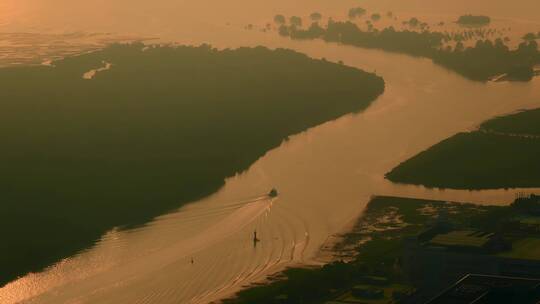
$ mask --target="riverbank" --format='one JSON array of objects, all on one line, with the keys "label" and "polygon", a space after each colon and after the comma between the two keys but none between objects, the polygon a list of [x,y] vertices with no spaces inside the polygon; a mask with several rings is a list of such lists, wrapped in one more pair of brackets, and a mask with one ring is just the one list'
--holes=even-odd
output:
[{"label": "riverbank", "polygon": [[328,301],[362,301],[350,292],[360,286],[367,290],[383,290],[383,296],[373,303],[386,303],[392,300],[398,300],[414,293],[415,285],[406,275],[402,259],[407,239],[416,236],[439,222],[450,221],[455,227],[481,227],[485,221],[486,213],[490,217],[497,216],[505,207],[488,206],[417,199],[379,196],[371,199],[362,215],[356,222],[353,229],[344,234],[341,242],[336,243],[332,249],[336,254],[334,262],[318,267],[290,268],[269,280],[264,284],[258,284],[238,293],[235,298],[224,300],[223,303],[296,303],[300,302],[321,303]]},{"label": "riverbank", "polygon": [[[474,271],[484,275],[530,278],[537,277],[540,254],[536,247],[540,242],[537,228],[539,224],[538,219],[539,196],[532,195],[518,197],[510,206],[481,206],[469,203],[459,203],[384,196],[373,197],[353,229],[343,235],[343,240],[334,246],[337,259],[333,262],[320,267],[291,268],[271,278],[264,284],[258,284],[240,292],[235,297],[222,301],[229,304],[244,303],[343,303],[423,303],[437,295],[459,279]],[[506,299],[523,303],[535,303],[540,297],[540,291],[536,289],[518,292],[520,287],[513,286],[515,292]]]},{"label": "riverbank", "polygon": [[[535,77],[534,67],[540,63],[540,53],[538,49],[538,44],[534,39],[521,41],[516,49],[510,48],[507,44],[509,38],[504,36],[503,32],[494,29],[466,30],[461,33],[449,33],[443,30],[432,30],[435,26],[421,21],[416,17],[402,21],[406,28],[396,29],[393,25],[382,28],[374,27],[382,17],[379,13],[373,14],[371,19],[362,20],[365,24],[356,20],[367,12],[361,8],[355,8],[361,10],[358,17],[352,8],[347,21],[336,21],[330,18],[325,26],[319,20],[312,20],[310,25],[302,26],[302,20],[295,16],[291,17],[290,22],[285,22],[285,17],[280,15],[276,22],[279,27],[278,31],[279,35],[296,40],[314,40],[319,39],[329,42],[358,47],[378,49],[426,58],[471,80],[486,82],[505,74],[504,79],[508,81],[519,81],[528,82]],[[393,22],[396,18],[390,13],[386,16]],[[444,26],[444,22],[438,26]]]},{"label": "riverbank", "polygon": [[[52,62],[52,66],[22,67],[0,69],[0,96],[5,102],[0,131],[6,145],[0,157],[3,164],[1,217],[0,228],[5,231],[18,231],[4,237],[0,250],[1,285],[31,271],[36,271],[92,245],[106,232],[115,227],[127,228],[142,225],[157,216],[215,192],[224,184],[224,179],[243,171],[268,151],[278,146],[290,136],[345,114],[363,110],[384,91],[384,81],[378,76],[350,67],[308,57],[297,52],[280,49],[274,51],[261,47],[219,51],[208,46],[192,47],[145,46],[141,44],[111,46],[103,50]],[[110,63],[110,69],[98,72],[90,79],[83,79],[86,72],[101,68],[104,62]]]},{"label": "riverbank", "polygon": [[[310,259],[328,236],[336,233],[355,215],[363,209],[372,193],[426,197],[437,199],[491,203],[510,201],[514,196],[514,191],[467,192],[430,190],[417,187],[403,187],[384,180],[382,175],[399,162],[444,138],[493,116],[529,106],[536,101],[537,91],[524,91],[521,84],[491,84],[486,86],[468,81],[425,60],[373,50],[339,46],[318,41],[300,42],[277,38],[275,43],[305,53],[314,58],[326,58],[332,62],[344,61],[349,65],[384,75],[388,84],[384,94],[360,115],[349,115],[298,134],[260,159],[244,173],[230,178],[218,193],[153,221],[148,225],[130,230],[116,230],[106,235],[98,245],[43,272],[25,276],[0,290],[0,297],[8,304],[26,300],[38,303],[57,303],[79,300],[90,303],[136,301],[143,295],[148,302],[176,303],[181,302],[205,303],[215,292],[245,284],[279,260],[282,267]],[[258,218],[237,220],[233,228],[220,226],[221,216],[195,215],[190,210],[214,209],[264,193],[276,186],[281,194],[268,212]],[[206,240],[206,228],[215,225],[226,231],[237,231],[217,243]],[[193,237],[204,240],[204,249],[197,252],[184,249]],[[254,228],[264,238],[255,251],[251,239]],[[195,266],[189,263],[189,256],[195,256]],[[403,68],[410,72],[404,76]]]},{"label": "riverbank", "polygon": [[421,185],[431,187],[474,190],[480,189],[540,187],[540,161],[538,157],[540,153],[540,109],[535,109],[492,119],[481,124],[478,130],[470,132],[460,133],[449,138],[424,151],[402,163],[385,176],[393,182]]}]

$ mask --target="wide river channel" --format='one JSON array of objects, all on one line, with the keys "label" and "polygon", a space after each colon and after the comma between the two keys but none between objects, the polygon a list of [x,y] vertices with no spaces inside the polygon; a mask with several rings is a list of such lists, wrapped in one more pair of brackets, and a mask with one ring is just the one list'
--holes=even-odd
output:
[{"label": "wide river channel", "polygon": [[[91,303],[132,304],[155,303],[208,303],[229,295],[238,289],[290,265],[314,263],[321,247],[329,237],[339,232],[360,215],[372,195],[390,195],[487,204],[508,204],[521,189],[478,191],[441,190],[393,184],[384,179],[384,174],[404,160],[458,132],[474,129],[484,120],[521,109],[540,107],[540,78],[528,83],[480,83],[470,81],[427,60],[375,50],[368,50],[315,41],[298,42],[279,37],[275,32],[264,33],[256,28],[250,31],[244,29],[246,23],[263,24],[282,8],[282,12],[296,12],[304,16],[316,9],[325,14],[342,14],[356,1],[345,1],[332,5],[332,1],[300,1],[293,5],[284,0],[271,4],[256,1],[234,1],[228,4],[205,1],[163,1],[159,9],[145,1],[97,1],[78,8],[69,1],[7,1],[0,16],[1,31],[68,31],[75,30],[97,32],[112,31],[123,34],[158,37],[163,40],[189,44],[207,42],[221,48],[260,45],[295,49],[312,57],[336,61],[381,75],[386,80],[386,91],[364,112],[351,114],[295,135],[252,165],[248,170],[228,179],[222,189],[209,197],[182,207],[176,212],[161,216],[143,227],[127,231],[113,230],[106,234],[94,247],[54,265],[42,272],[26,275],[0,289],[0,303]],[[272,200],[264,196],[274,186],[281,194]],[[251,237],[255,229],[261,241],[255,247]],[[45,15],[47,3],[55,8]],[[125,23],[109,16],[124,16]],[[93,23],[81,17],[94,18]],[[190,4],[196,13],[190,14]],[[80,11],[78,19],[74,11]]]}]

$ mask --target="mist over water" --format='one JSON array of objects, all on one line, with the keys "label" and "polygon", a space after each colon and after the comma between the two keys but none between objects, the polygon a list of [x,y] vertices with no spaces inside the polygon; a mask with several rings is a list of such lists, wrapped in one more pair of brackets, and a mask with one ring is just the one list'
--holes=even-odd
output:
[{"label": "mist over water", "polygon": [[221,26],[227,23],[240,24],[255,23],[268,20],[277,13],[302,15],[306,16],[316,10],[327,16],[345,15],[346,11],[353,6],[361,6],[371,11],[415,13],[420,16],[428,14],[443,15],[457,15],[469,13],[476,14],[487,14],[494,18],[512,18],[540,22],[540,16],[536,13],[537,1],[533,0],[501,1],[469,1],[465,0],[443,1],[412,0],[408,1],[386,0],[375,0],[355,1],[351,0],[335,1],[318,0],[288,1],[281,0],[271,1],[256,0],[252,1],[241,0],[221,1],[200,0],[202,1],[184,0],[134,1],[122,0],[71,1],[64,0],[4,0],[1,4],[0,20],[7,24],[9,30],[25,29],[78,31],[83,30],[124,32],[129,31],[147,34],[151,33],[160,34],[172,32],[179,29],[173,27],[187,27],[193,31],[193,36],[205,34],[199,26]]},{"label": "mist over water", "polygon": [[[259,31],[277,14],[302,16],[306,21],[311,13],[320,12],[323,16],[323,22],[329,18],[346,19],[348,8],[362,6],[370,12],[384,13],[390,11],[405,20],[413,16],[432,22],[446,21],[448,25],[463,13],[486,14],[492,17],[498,27],[512,27],[515,31],[515,39],[519,40],[525,30],[540,31],[540,17],[535,12],[536,0],[500,1],[438,1],[416,0],[406,1],[386,0],[380,1],[374,0],[356,1],[352,0],[334,1],[318,0],[286,1],[282,0],[270,1],[254,0],[211,1],[177,0],[139,1],[115,0],[77,1],[59,0],[5,0],[0,3],[0,33],[32,33],[60,35],[78,33],[95,33],[112,35],[109,40],[126,38],[155,38],[155,42],[172,42],[197,45],[207,43],[219,48],[236,47],[240,46],[273,45],[279,38],[274,31],[263,34]],[[0,37],[0,46],[19,44],[17,39]],[[50,38],[48,45],[62,41],[69,43],[82,44],[62,37]],[[254,30],[249,31],[244,28],[250,24],[255,25]],[[18,57],[3,49],[7,54],[2,57]],[[81,45],[81,50],[86,50],[87,46]]]},{"label": "mist over water", "polygon": [[[312,263],[323,243],[359,215],[372,195],[393,195],[494,204],[507,204],[519,190],[467,191],[442,191],[392,184],[383,178],[385,173],[405,159],[460,131],[474,128],[481,122],[494,116],[540,105],[540,82],[538,78],[529,83],[478,83],[469,81],[426,60],[400,55],[323,43],[319,41],[301,42],[280,38],[275,32],[246,31],[246,24],[266,24],[276,13],[306,15],[318,10],[325,16],[344,16],[348,8],[359,5],[375,10],[438,15],[480,13],[502,18],[516,18],[540,22],[540,16],[532,9],[538,1],[480,1],[474,2],[461,0],[435,4],[431,1],[267,1],[171,1],[126,1],[9,0],[0,3],[0,32],[67,33],[71,32],[108,33],[149,37],[189,44],[210,43],[219,47],[259,46],[292,48],[314,57],[337,61],[382,75],[387,83],[386,92],[365,112],[346,116],[299,134],[255,163],[248,171],[228,179],[225,187],[217,193],[135,230],[109,232],[95,247],[37,274],[30,274],[0,289],[0,303],[208,303],[286,266],[298,263]],[[274,201],[263,196],[273,187],[279,188],[280,196]],[[255,229],[262,241],[255,248],[251,237]]]}]

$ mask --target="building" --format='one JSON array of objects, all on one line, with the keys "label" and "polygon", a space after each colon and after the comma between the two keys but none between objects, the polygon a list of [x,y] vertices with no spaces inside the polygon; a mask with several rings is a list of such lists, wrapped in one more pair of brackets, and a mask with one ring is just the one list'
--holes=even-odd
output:
[{"label": "building", "polygon": [[501,252],[492,249],[492,245],[498,244],[498,248],[500,244],[496,235],[478,233],[473,231],[449,231],[434,236],[430,239],[421,241],[417,238],[407,240],[402,260],[404,272],[408,279],[419,291],[417,300],[410,303],[423,303],[438,294],[447,287],[467,274],[474,273],[495,276],[531,278],[540,278],[540,258],[527,256],[523,252],[527,253],[528,244],[526,241],[521,249],[519,245],[514,249]]},{"label": "building", "polygon": [[540,279],[535,279],[512,277],[481,275],[475,275],[469,274],[464,277],[440,294],[425,304],[495,304],[503,303],[536,304],[540,301]]}]

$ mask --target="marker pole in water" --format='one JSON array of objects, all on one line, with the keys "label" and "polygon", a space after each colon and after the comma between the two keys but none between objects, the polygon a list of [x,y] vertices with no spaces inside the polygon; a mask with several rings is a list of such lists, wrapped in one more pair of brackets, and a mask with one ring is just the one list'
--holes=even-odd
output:
[{"label": "marker pole in water", "polygon": [[258,237],[257,239],[257,233],[255,229],[253,237],[254,248],[259,241]]}]

